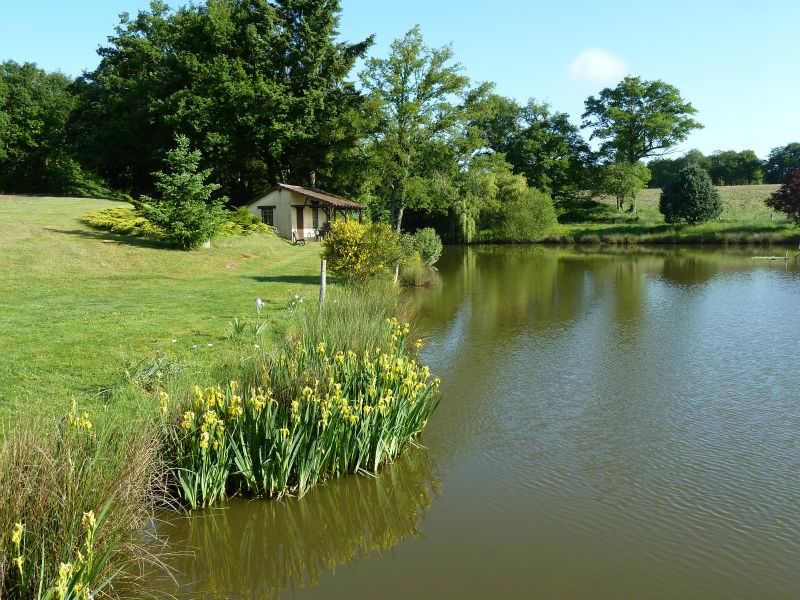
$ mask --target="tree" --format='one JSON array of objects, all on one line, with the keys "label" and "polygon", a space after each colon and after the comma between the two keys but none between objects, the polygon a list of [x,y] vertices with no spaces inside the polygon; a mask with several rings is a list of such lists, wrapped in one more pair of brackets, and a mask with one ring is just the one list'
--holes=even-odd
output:
[{"label": "tree", "polygon": [[791,173],[782,186],[769,197],[766,201],[767,206],[785,214],[796,224],[800,226],[800,167],[792,173]]},{"label": "tree", "polygon": [[197,171],[202,156],[199,150],[191,151],[189,139],[183,135],[176,135],[177,147],[167,153],[166,161],[169,172],[165,173],[161,171],[152,173],[156,181],[155,188],[161,197],[157,201],[144,195],[141,200],[145,203],[144,216],[154,225],[164,230],[166,239],[184,249],[191,249],[210,239],[218,232],[225,215],[223,207],[227,201],[226,197],[212,199],[213,193],[221,187],[217,183],[204,183],[211,173],[211,169]]},{"label": "tree", "polygon": [[664,188],[660,196],[659,209],[669,224],[684,220],[690,224],[709,220],[718,217],[722,211],[722,203],[717,190],[707,172],[697,165],[689,165],[680,171],[677,177]]},{"label": "tree", "polygon": [[647,184],[651,176],[650,170],[644,164],[637,162],[632,164],[627,162],[608,163],[601,167],[600,182],[600,188],[602,192],[616,197],[617,210],[622,210],[626,201],[630,204],[630,211],[635,213],[636,207],[635,200],[637,195]]},{"label": "tree", "polygon": [[525,175],[529,185],[543,191],[551,192],[554,197],[562,198],[581,186],[584,167],[589,150],[577,127],[570,123],[568,114],[553,111],[549,105],[530,99],[524,107],[512,100],[492,93],[470,123],[480,130],[490,149],[504,154],[507,161],[513,166],[514,172]]},{"label": "tree", "polygon": [[[404,210],[409,207],[432,211],[430,181],[443,172],[440,161],[442,154],[451,154],[446,146],[456,134],[463,117],[463,102],[469,83],[469,79],[461,74],[461,65],[451,63],[453,52],[449,46],[436,49],[425,46],[419,27],[414,27],[401,38],[392,43],[390,56],[385,59],[371,58],[360,75],[364,87],[379,113],[379,126],[371,139],[372,158],[389,190],[389,209],[392,226],[400,232]],[[452,168],[452,161],[445,165],[445,172]]]},{"label": "tree", "polygon": [[649,161],[647,165],[651,172],[652,176],[649,183],[649,188],[663,188],[672,180],[677,176],[681,169],[691,164],[696,164],[707,170],[709,163],[708,159],[700,150],[694,149],[686,153],[684,156],[672,159],[668,158],[659,158]]},{"label": "tree", "polygon": [[614,88],[604,88],[597,97],[591,96],[585,101],[585,111],[583,115],[583,127],[592,127],[593,131],[590,138],[603,140],[599,152],[608,159],[617,162],[624,161],[633,164],[642,159],[663,154],[679,143],[685,140],[691,131],[703,126],[690,117],[698,111],[681,97],[677,88],[660,80],[646,81],[634,76],[627,76]]},{"label": "tree", "polygon": [[768,183],[783,183],[791,173],[800,168],[800,143],[795,142],[782,147],[777,147],[771,150],[764,166],[765,174],[765,181]]},{"label": "tree", "polygon": [[107,195],[108,190],[94,178],[84,172],[73,157],[65,137],[66,126],[76,99],[70,91],[71,80],[60,72],[49,73],[30,63],[21,64],[11,61],[0,63],[0,190],[8,192],[42,192],[83,195]]},{"label": "tree", "polygon": [[[330,176],[337,154],[352,148],[362,134],[357,117],[365,98],[347,78],[356,60],[365,53],[373,38],[353,44],[338,41],[339,0],[208,0],[173,11],[162,1],[153,2],[149,11],[141,11],[134,19],[124,14],[108,46],[99,50],[102,59],[98,68],[78,82],[82,102],[73,125],[84,157],[121,187],[148,192],[149,173],[156,169],[165,151],[171,147],[173,133],[178,130],[204,151],[204,166],[211,167],[224,192],[242,201],[277,181],[309,185]],[[85,122],[100,125],[86,129]]]},{"label": "tree", "polygon": [[715,185],[736,185],[757,184],[763,182],[763,171],[761,162],[752,150],[746,150],[739,152],[731,150],[714,152],[707,160],[708,164],[707,169]]}]

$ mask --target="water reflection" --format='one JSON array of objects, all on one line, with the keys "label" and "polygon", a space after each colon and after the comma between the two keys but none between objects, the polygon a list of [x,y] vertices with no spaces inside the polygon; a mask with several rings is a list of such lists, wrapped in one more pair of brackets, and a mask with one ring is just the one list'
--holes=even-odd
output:
[{"label": "water reflection", "polygon": [[313,490],[301,500],[269,501],[231,501],[221,508],[196,512],[190,517],[170,518],[159,533],[169,538],[170,550],[180,553],[168,562],[178,575],[178,585],[163,576],[152,582],[162,593],[170,593],[179,598],[232,598],[265,599],[279,597],[283,592],[316,585],[324,573],[334,573],[338,567],[355,560],[381,556],[403,540],[418,536],[420,523],[439,491],[439,483],[434,474],[434,468],[426,450],[411,451],[382,471],[378,477],[354,476],[334,481]]}]

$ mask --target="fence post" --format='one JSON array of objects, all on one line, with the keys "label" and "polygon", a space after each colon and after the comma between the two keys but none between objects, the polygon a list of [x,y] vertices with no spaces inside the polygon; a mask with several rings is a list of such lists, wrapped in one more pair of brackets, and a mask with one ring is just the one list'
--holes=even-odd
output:
[{"label": "fence post", "polygon": [[326,265],[326,260],[322,258],[321,263],[321,281],[319,303],[320,307],[324,304],[326,293],[326,274],[327,270]]}]

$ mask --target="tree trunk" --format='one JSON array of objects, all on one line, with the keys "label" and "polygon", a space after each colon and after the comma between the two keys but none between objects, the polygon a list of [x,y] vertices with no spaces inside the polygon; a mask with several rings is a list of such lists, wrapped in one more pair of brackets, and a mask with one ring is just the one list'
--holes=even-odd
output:
[{"label": "tree trunk", "polygon": [[404,204],[399,183],[395,182],[392,186],[391,204],[390,206],[391,222],[392,227],[399,233],[401,229],[402,218],[404,210]]}]

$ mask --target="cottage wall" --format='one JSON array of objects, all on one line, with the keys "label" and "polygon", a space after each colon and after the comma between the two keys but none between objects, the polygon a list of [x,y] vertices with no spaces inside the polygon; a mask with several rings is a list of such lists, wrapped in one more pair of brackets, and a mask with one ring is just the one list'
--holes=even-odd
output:
[{"label": "cottage wall", "polygon": [[[279,236],[288,239],[292,239],[292,231],[296,232],[297,237],[306,239],[310,241],[316,238],[313,219],[314,211],[311,206],[303,206],[307,203],[303,195],[292,191],[279,188],[248,205],[248,211],[260,219],[262,218],[261,207],[274,206],[273,218],[275,227]],[[317,209],[318,219],[318,228],[322,226],[327,220],[324,206],[320,205]],[[298,207],[302,207],[303,219],[303,230],[298,230]]]}]

